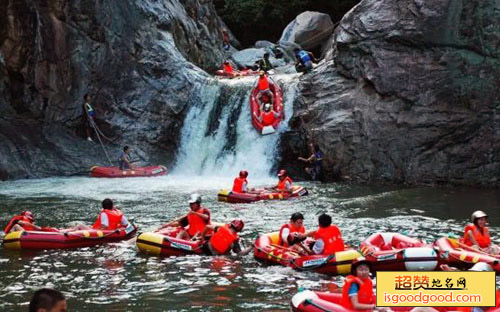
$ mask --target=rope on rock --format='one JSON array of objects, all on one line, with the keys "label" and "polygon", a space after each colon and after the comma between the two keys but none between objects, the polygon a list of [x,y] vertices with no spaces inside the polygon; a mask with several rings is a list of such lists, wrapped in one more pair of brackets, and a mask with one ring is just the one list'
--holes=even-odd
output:
[{"label": "rope on rock", "polygon": [[[107,152],[101,139],[100,132],[102,133],[98,127],[95,123],[93,119],[89,115],[89,119],[92,126],[100,143],[103,150],[109,162],[110,166],[113,166],[113,164]],[[104,134],[103,137],[105,137]]]}]

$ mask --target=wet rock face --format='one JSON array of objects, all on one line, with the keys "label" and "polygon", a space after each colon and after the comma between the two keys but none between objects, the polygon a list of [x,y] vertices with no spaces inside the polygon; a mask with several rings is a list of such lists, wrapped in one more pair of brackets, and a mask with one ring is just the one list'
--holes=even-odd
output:
[{"label": "wet rock face", "polygon": [[80,126],[84,93],[90,93],[97,116],[97,123],[103,132],[113,142],[103,139],[112,160],[124,144],[131,145],[140,157],[164,164],[171,163],[178,143],[178,134],[187,108],[197,95],[196,90],[206,82],[207,76],[199,67],[210,70],[218,66],[223,56],[221,28],[225,27],[216,14],[211,1],[196,0],[170,1],[120,1],[104,2],[91,0],[63,1],[4,1],[0,2],[0,10],[4,12],[0,18],[0,140],[0,179],[75,173],[96,164],[108,165],[99,143],[86,142]]},{"label": "wet rock face", "polygon": [[356,181],[369,182],[377,181],[414,184],[443,183],[491,186],[500,185],[500,31],[500,12],[497,1],[412,1],[390,0],[386,1],[364,0],[347,14],[335,31],[328,57],[314,72],[301,78],[301,99],[297,101],[290,135],[294,145],[284,145],[284,158],[292,163],[299,154],[307,154],[306,142],[310,140],[319,143],[325,154],[325,171],[327,177],[348,177]]}]

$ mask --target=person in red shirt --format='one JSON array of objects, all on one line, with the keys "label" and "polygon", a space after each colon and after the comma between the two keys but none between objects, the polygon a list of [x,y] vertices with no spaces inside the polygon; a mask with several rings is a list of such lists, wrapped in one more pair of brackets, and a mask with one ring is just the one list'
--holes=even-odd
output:
[{"label": "person in red shirt", "polygon": [[270,83],[266,75],[265,71],[261,70],[259,73],[259,77],[257,83],[257,88],[258,92],[256,98],[259,105],[261,108],[263,105],[263,96],[267,97],[268,101],[268,103],[274,103],[274,96],[270,88]]},{"label": "person in red shirt", "polygon": [[[228,224],[220,226],[207,225],[201,236],[202,237],[201,242],[207,252],[213,255],[223,255],[228,254],[232,251],[239,256],[247,255],[253,249],[253,245],[242,250],[239,240],[238,233],[242,231],[245,223],[241,220],[237,219]],[[206,235],[209,231],[213,231],[214,234],[206,241]]]},{"label": "person in red shirt", "polygon": [[34,224],[35,220],[33,213],[30,211],[23,211],[20,215],[14,216],[9,222],[5,228],[4,231],[5,234],[12,232],[22,231],[26,230],[27,231],[41,231],[42,228]]},{"label": "person in red shirt", "polygon": [[310,231],[305,234],[297,234],[297,239],[302,239],[306,237],[313,237],[315,241],[311,249],[305,246],[304,246],[309,254],[319,254],[330,255],[340,251],[344,251],[344,243],[339,229],[336,225],[332,225],[332,220],[331,216],[323,213],[318,218],[319,226],[317,230]]},{"label": "person in red shirt", "polygon": [[264,104],[264,109],[258,117],[256,113],[254,113],[258,121],[262,123],[265,126],[271,125],[275,123],[275,122],[280,116],[280,114],[273,110],[272,111],[272,106],[269,102]]},{"label": "person in red shirt", "polygon": [[227,59],[225,62],[224,60],[223,67],[223,72],[230,74],[233,74],[234,72],[234,70],[231,64]]},{"label": "person in red shirt", "polygon": [[239,177],[235,178],[233,184],[232,192],[244,193],[248,192],[248,182],[246,178],[248,177],[248,173],[246,170],[242,170],[239,174]]},{"label": "person in red shirt", "polygon": [[191,239],[196,239],[205,230],[206,226],[210,224],[211,218],[211,214],[210,210],[200,205],[202,201],[201,195],[197,194],[192,194],[189,201],[190,211],[184,216],[173,222],[168,223],[168,226],[181,226],[184,228],[178,233],[177,238],[186,240]]}]

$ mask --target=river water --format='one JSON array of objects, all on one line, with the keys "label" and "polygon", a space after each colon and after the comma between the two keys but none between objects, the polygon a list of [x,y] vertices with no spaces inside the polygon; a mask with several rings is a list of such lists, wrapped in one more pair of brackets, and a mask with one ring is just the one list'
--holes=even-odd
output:
[{"label": "river water", "polygon": [[[134,218],[141,231],[152,231],[161,224],[186,212],[188,195],[193,192],[201,193],[206,206],[212,210],[213,220],[222,222],[241,217],[246,223],[242,236],[243,244],[248,245],[260,234],[277,230],[296,211],[304,212],[306,229],[316,227],[316,217],[323,212],[330,213],[341,229],[346,242],[356,246],[364,238],[377,231],[396,231],[431,241],[451,232],[458,234],[474,209],[481,209],[489,213],[494,241],[499,238],[500,222],[500,192],[496,190],[481,190],[466,188],[413,188],[379,187],[339,184],[301,183],[310,190],[310,196],[290,201],[274,201],[251,204],[229,204],[216,202],[218,189],[231,186],[232,178],[228,176],[183,176],[176,174],[163,177],[126,179],[58,178],[0,182],[0,226],[4,226],[11,216],[27,208],[36,214],[37,224],[64,227],[80,222],[91,224],[98,213],[101,200],[107,197],[113,198],[129,218]],[[194,256],[171,258],[150,257],[138,253],[136,246],[120,243],[76,250],[28,252],[11,251],[0,249],[0,311],[25,310],[32,294],[36,289],[47,286],[59,289],[65,293],[71,311],[185,311],[189,310],[212,311],[253,311],[262,310],[285,311],[289,309],[289,300],[300,286],[312,289],[326,289],[331,281],[342,281],[339,277],[330,278],[313,272],[297,272],[287,268],[260,264],[250,255],[238,260],[221,257]],[[252,186],[270,184],[276,181],[271,178],[256,180],[250,173],[249,181]]]}]

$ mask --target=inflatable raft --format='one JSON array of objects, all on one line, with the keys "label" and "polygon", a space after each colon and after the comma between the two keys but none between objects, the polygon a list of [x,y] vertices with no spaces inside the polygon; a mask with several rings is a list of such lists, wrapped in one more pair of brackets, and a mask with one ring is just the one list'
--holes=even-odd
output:
[{"label": "inflatable raft", "polygon": [[296,197],[304,196],[308,195],[307,189],[301,186],[293,186],[291,194],[283,192],[270,191],[262,189],[246,193],[233,192],[233,191],[226,189],[220,190],[218,194],[218,200],[230,203],[250,203],[262,200],[285,200]]},{"label": "inflatable raft", "polygon": [[289,248],[278,245],[279,232],[262,235],[256,240],[254,250],[254,257],[259,261],[272,264],[277,264],[290,267],[299,270],[313,270],[316,272],[331,275],[346,274],[350,273],[352,264],[357,258],[361,256],[358,251],[352,249],[335,253],[331,255],[301,255]]},{"label": "inflatable raft", "polygon": [[258,71],[254,71],[250,69],[242,70],[240,71],[236,70],[231,73],[226,72],[221,69],[216,71],[215,71],[214,75],[217,76],[225,78],[230,78],[228,79],[239,77],[247,76],[258,75],[259,72]]},{"label": "inflatable raft", "polygon": [[134,224],[128,227],[115,230],[83,230],[67,232],[45,231],[20,231],[8,233],[4,238],[2,245],[7,249],[25,250],[62,249],[89,247],[106,243],[119,241],[131,238],[135,235],[137,228]]},{"label": "inflatable raft", "polygon": [[489,264],[495,272],[500,272],[500,257],[488,254],[470,247],[458,241],[458,240],[446,237],[442,237],[435,242],[435,246],[437,247],[441,261],[449,265],[462,269],[468,269],[478,262],[484,262]]},{"label": "inflatable raft", "polygon": [[122,170],[118,167],[103,167],[95,166],[90,169],[92,177],[105,178],[116,178],[139,177],[148,177],[165,175],[168,171],[166,167],[160,165],[160,166],[137,167],[133,169]]},{"label": "inflatable raft", "polygon": [[420,240],[396,233],[375,233],[363,241],[360,245],[360,250],[370,264],[373,271],[431,271],[439,269],[439,260],[438,255],[432,245],[426,244]]},{"label": "inflatable raft", "polygon": [[282,92],[279,86],[272,78],[268,77],[269,83],[270,88],[274,96],[273,108],[275,112],[279,113],[281,115],[271,124],[264,124],[257,119],[256,115],[260,117],[261,111],[257,98],[259,92],[257,88],[257,82],[252,90],[250,98],[250,108],[252,120],[252,123],[259,133],[263,135],[270,134],[274,133],[284,117],[284,107],[282,101]]}]

